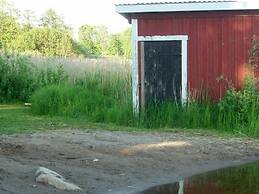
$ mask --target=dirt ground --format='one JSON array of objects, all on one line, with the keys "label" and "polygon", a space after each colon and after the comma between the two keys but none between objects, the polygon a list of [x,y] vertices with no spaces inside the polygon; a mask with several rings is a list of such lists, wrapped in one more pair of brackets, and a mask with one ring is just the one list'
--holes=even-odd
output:
[{"label": "dirt ground", "polygon": [[236,165],[250,161],[259,160],[259,141],[246,139],[232,138],[222,138],[211,136],[205,136],[186,133],[153,133],[141,132],[139,133],[99,131],[93,130],[84,131],[76,130],[68,130],[64,131],[56,131],[48,133],[28,134],[5,136],[0,136],[0,193],[28,194],[69,193],[57,190],[49,186],[43,185],[35,182],[34,174],[39,165],[56,171],[64,176],[67,180],[76,184],[83,189],[80,193],[100,194],[135,193],[151,186],[177,181],[189,176],[207,171],[232,165]]}]

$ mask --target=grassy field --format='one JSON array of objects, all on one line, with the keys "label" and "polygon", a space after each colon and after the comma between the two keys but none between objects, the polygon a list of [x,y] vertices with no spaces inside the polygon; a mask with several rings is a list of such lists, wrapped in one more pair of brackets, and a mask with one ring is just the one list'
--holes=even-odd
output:
[{"label": "grassy field", "polygon": [[5,105],[1,104],[0,107],[0,134],[10,135],[14,134],[25,133],[29,133],[47,132],[55,130],[71,130],[78,129],[83,131],[96,130],[122,131],[135,132],[184,132],[197,135],[214,135],[226,138],[229,137],[248,137],[243,134],[234,133],[230,133],[225,131],[212,130],[198,129],[170,128],[148,128],[132,127],[122,126],[116,125],[112,123],[95,123],[90,121],[86,118],[75,118],[60,116],[52,116],[44,115],[40,116],[32,114],[31,109],[20,104]]},{"label": "grassy field", "polygon": [[132,132],[133,128],[121,127],[111,124],[92,123],[86,118],[74,118],[54,116],[40,116],[32,114],[31,110],[19,104],[13,104],[11,105],[0,105],[0,134],[6,134],[27,133],[42,132],[47,131],[65,129],[94,129],[123,130],[128,130]]},{"label": "grassy field", "polygon": [[[1,117],[1,131],[5,133],[19,131],[44,130],[54,128],[61,128],[67,124],[71,127],[80,125],[84,128],[92,123],[97,123],[104,128],[111,126],[114,128],[129,128],[133,130],[152,130],[183,129],[206,129],[223,133],[235,134],[257,138],[259,137],[259,92],[256,79],[247,79],[243,88],[240,92],[231,87],[222,101],[215,103],[209,101],[201,102],[194,99],[183,106],[172,102],[168,102],[161,104],[157,104],[150,106],[138,116],[133,115],[132,108],[131,79],[129,61],[120,59],[73,59],[51,58],[30,58],[22,56],[6,55],[2,54],[0,58],[0,103],[21,102],[32,102],[32,109],[13,109],[2,106],[3,113]],[[15,128],[16,122],[19,130]],[[22,124],[26,123],[26,127]],[[20,126],[24,126],[22,130]]]}]

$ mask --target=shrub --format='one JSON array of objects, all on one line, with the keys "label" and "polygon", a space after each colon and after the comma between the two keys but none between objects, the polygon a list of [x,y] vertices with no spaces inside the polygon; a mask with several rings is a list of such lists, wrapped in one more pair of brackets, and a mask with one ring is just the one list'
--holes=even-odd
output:
[{"label": "shrub", "polygon": [[29,51],[35,54],[38,54],[48,56],[63,56],[65,57],[70,56],[74,54],[73,47],[73,41],[71,35],[67,31],[59,29],[51,28],[34,28],[21,33],[12,43],[12,49],[19,52],[27,52]]},{"label": "shrub", "polygon": [[219,106],[221,114],[228,115],[228,119],[227,120],[228,124],[233,126],[234,123],[238,123],[241,126],[246,126],[250,129],[248,130],[256,131],[257,125],[259,118],[259,96],[258,79],[251,75],[248,75],[245,79],[243,88],[239,91],[232,87],[228,90],[225,96],[221,102],[219,102]]}]

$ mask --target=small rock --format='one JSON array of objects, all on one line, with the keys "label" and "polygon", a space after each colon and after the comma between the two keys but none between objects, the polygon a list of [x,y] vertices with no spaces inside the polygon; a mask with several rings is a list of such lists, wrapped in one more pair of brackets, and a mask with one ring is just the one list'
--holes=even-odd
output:
[{"label": "small rock", "polygon": [[31,103],[24,103],[24,106],[29,107],[33,106],[32,105]]},{"label": "small rock", "polygon": [[74,184],[67,182],[66,181],[64,177],[57,173],[49,169],[43,167],[39,167],[35,174],[36,178],[36,182],[37,182],[50,185],[55,187],[56,188],[61,190],[76,191],[81,190],[81,188]]},{"label": "small rock", "polygon": [[91,150],[95,149],[96,148],[92,145],[90,145],[87,147]]}]

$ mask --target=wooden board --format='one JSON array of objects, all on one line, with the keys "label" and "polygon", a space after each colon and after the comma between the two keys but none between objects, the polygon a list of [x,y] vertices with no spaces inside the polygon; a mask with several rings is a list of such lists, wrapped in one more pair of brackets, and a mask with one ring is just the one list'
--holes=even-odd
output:
[{"label": "wooden board", "polygon": [[[138,19],[138,36],[157,36],[188,35],[188,49],[187,80],[188,92],[191,97],[198,97],[207,92],[211,98],[215,100],[219,100],[223,97],[228,86],[227,82],[232,82],[233,85],[239,89],[242,86],[246,71],[246,65],[249,60],[248,52],[252,45],[252,39],[255,34],[259,41],[259,10],[254,10],[250,11],[223,11],[201,12],[158,13],[137,14],[133,16]],[[259,78],[259,67],[254,71]]]},{"label": "wooden board", "polygon": [[144,44],[144,55],[143,59],[144,65],[144,76],[143,80],[144,90],[144,100],[142,100],[145,104],[165,102],[166,101],[180,101],[181,97],[181,41],[145,41]]}]

